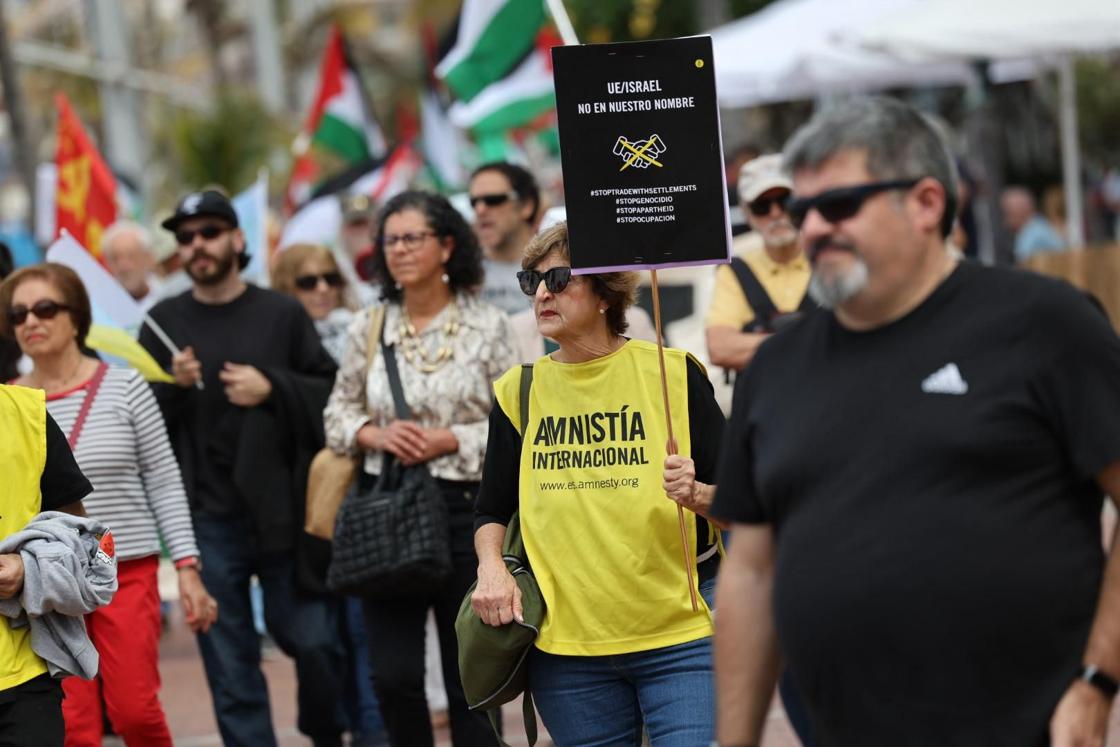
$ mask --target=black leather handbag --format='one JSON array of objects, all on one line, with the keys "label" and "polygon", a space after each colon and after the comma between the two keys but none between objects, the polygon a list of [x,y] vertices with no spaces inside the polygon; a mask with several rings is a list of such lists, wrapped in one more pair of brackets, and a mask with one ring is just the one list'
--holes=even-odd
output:
[{"label": "black leather handbag", "polygon": [[[425,465],[404,466],[386,452],[380,474],[371,488],[366,480],[359,480],[344,500],[336,520],[331,561],[327,578],[328,588],[339,593],[376,599],[395,599],[428,595],[440,588],[451,574],[451,561],[447,505],[441,489]],[[397,418],[409,419],[411,414],[404,397],[394,349],[381,343]]]}]

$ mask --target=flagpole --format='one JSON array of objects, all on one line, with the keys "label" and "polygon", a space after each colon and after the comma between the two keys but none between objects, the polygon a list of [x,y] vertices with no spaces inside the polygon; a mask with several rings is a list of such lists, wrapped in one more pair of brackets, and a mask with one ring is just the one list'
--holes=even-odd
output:
[{"label": "flagpole", "polygon": [[559,33],[565,45],[579,45],[578,38],[562,0],[546,0],[546,4],[553,18]]},{"label": "flagpole", "polygon": [[[174,355],[179,355],[182,351],[172,340],[155,320],[146,311],[143,318],[144,324],[148,326],[164,346]],[[204,382],[200,379],[195,382],[195,387],[200,390],[204,390]]]},{"label": "flagpole", "polygon": [[[663,341],[662,321],[656,269],[651,269],[650,273],[655,325],[663,400],[668,436],[667,451],[670,456],[678,453],[677,443],[674,435],[668,391]],[[677,502],[677,511],[685,569],[687,575],[691,603],[693,611],[698,611],[697,594],[693,571],[694,567],[686,525],[683,507]]]}]

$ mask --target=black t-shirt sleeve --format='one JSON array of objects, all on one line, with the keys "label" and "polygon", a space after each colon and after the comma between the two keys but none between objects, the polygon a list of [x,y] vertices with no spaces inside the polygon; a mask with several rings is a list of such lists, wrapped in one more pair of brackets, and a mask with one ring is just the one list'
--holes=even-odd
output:
[{"label": "black t-shirt sleeve", "polygon": [[711,512],[712,516],[722,520],[741,523],[767,523],[771,520],[766,514],[754,488],[753,465],[750,443],[749,414],[752,384],[752,372],[757,367],[749,366],[737,378],[734,390],[731,415],[724,435],[717,473],[717,488]]},{"label": "black t-shirt sleeve", "polygon": [[1065,449],[1078,478],[1093,480],[1106,467],[1120,459],[1120,419],[1115,415],[1120,409],[1120,341],[1107,318],[1081,293],[1070,287],[1056,287],[1052,298],[1047,298],[1043,312],[1045,319],[1039,326],[1040,333],[1033,353],[1040,364],[1036,390],[1042,409]]},{"label": "black t-shirt sleeve", "polygon": [[691,457],[695,464],[697,481],[707,484],[714,484],[716,480],[719,455],[725,427],[725,419],[715,398],[712,384],[698,363],[689,358],[687,362],[687,380],[689,424],[691,444]]},{"label": "black t-shirt sleeve", "polygon": [[522,439],[520,434],[499,405],[495,401],[489,417],[489,432],[481,483],[475,508],[475,529],[490,523],[507,524],[518,506],[520,460]]},{"label": "black t-shirt sleeve", "polygon": [[49,413],[46,417],[46,460],[40,483],[42,511],[55,510],[81,500],[93,490],[92,486],[80,470],[70,448],[66,437]]}]

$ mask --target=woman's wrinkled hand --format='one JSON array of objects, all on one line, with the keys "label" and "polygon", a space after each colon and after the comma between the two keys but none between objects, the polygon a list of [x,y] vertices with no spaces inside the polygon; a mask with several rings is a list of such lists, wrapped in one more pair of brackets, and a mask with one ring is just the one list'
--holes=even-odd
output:
[{"label": "woman's wrinkled hand", "polygon": [[663,487],[668,497],[684,508],[699,514],[704,514],[710,506],[705,499],[705,491],[699,490],[700,484],[696,482],[696,473],[694,461],[687,457],[673,454],[666,457],[664,464],[663,481]]},{"label": "woman's wrinkled hand", "polygon": [[484,623],[497,627],[508,624],[515,620],[523,623],[521,592],[514,578],[503,562],[492,565],[479,567],[477,586],[471,597],[472,608]]}]

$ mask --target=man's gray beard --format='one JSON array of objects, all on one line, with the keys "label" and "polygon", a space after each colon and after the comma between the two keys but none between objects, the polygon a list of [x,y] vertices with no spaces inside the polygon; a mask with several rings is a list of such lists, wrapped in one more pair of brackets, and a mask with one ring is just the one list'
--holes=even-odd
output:
[{"label": "man's gray beard", "polygon": [[824,280],[819,271],[814,270],[811,276],[808,291],[811,298],[823,308],[832,309],[856,295],[866,287],[869,276],[868,268],[862,259],[856,258],[854,263],[847,271]]}]

